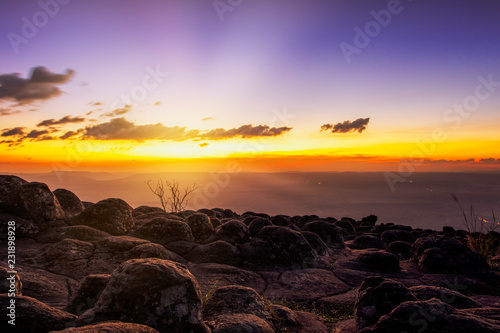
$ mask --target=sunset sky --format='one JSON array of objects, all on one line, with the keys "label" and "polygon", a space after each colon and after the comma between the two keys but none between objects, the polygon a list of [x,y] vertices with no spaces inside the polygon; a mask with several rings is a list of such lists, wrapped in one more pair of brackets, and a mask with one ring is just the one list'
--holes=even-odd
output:
[{"label": "sunset sky", "polygon": [[235,161],[244,171],[375,171],[398,170],[404,160],[411,160],[417,171],[500,170],[500,3],[494,0],[454,1],[408,0],[400,1],[343,1],[279,0],[205,1],[53,0],[29,1],[21,0],[0,2],[0,172],[49,172],[56,169],[96,171],[186,171],[225,170]]}]

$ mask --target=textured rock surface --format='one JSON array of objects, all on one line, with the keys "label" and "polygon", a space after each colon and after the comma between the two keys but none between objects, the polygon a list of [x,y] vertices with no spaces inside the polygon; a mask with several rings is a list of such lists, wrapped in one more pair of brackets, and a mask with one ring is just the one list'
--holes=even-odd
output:
[{"label": "textured rock surface", "polygon": [[56,197],[59,203],[65,214],[66,220],[74,217],[81,213],[85,208],[83,204],[77,196],[72,192],[68,190],[64,189],[56,189],[53,193]]}]

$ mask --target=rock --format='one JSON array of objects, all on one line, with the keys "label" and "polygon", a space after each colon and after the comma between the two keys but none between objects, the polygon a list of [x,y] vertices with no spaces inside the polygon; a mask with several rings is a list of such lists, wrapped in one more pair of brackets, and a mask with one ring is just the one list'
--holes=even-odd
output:
[{"label": "rock", "polygon": [[51,192],[46,184],[35,182],[29,183],[18,177],[1,175],[0,178],[0,211],[20,217],[28,220],[32,220],[36,225],[40,225],[44,221],[59,219],[64,219],[65,215],[55,195]]},{"label": "rock", "polygon": [[42,255],[48,270],[52,272],[69,276],[74,276],[75,272],[84,272],[86,269],[90,259],[94,252],[95,247],[92,243],[71,239],[65,239],[60,242],[47,246]]},{"label": "rock", "polygon": [[59,242],[65,239],[73,239],[88,242],[94,241],[111,236],[109,233],[83,225],[76,225],[74,226],[65,226],[53,228],[49,228],[42,232],[37,235],[36,240],[41,243],[54,243]]},{"label": "rock", "polygon": [[196,212],[209,216],[207,217],[212,217],[216,218],[217,217],[216,212],[213,211],[209,209],[198,209],[198,211]]},{"label": "rock", "polygon": [[270,218],[270,222],[274,225],[278,226],[282,226],[291,227],[292,222],[291,221],[289,217],[284,215],[277,215]]},{"label": "rock", "polygon": [[[358,297],[355,306],[355,312],[356,326],[358,330],[376,324],[379,318],[389,313],[403,302],[414,301],[416,300],[415,296],[410,292],[410,290],[400,283],[392,280],[386,280],[380,277],[367,277],[358,290]],[[394,329],[390,332],[396,332]]]},{"label": "rock", "polygon": [[384,231],[381,235],[381,239],[383,243],[384,247],[388,247],[392,242],[397,241],[402,241],[406,242],[411,243],[414,241],[409,231],[403,230],[386,230],[388,231]]},{"label": "rock", "polygon": [[53,331],[53,333],[111,333],[109,332],[118,333],[158,333],[158,331],[150,327],[143,325],[130,323],[112,322],[107,323],[102,323],[93,325],[89,325],[76,328],[68,328],[64,330],[58,331]]},{"label": "rock", "polygon": [[81,326],[105,320],[120,320],[124,322],[131,322],[149,326],[161,332],[201,332],[210,332],[201,319],[201,293],[197,281],[185,266],[171,261],[150,258],[129,260],[121,264],[112,274],[109,281],[94,307],[79,317],[77,324]]},{"label": "rock", "polygon": [[428,271],[438,273],[449,273],[453,272],[466,273],[480,273],[489,271],[490,269],[485,257],[478,253],[471,250],[455,238],[444,236],[431,236],[424,238],[419,238],[412,246],[411,251],[412,255],[411,260],[418,263],[419,267]]},{"label": "rock", "polygon": [[324,255],[329,254],[329,250],[328,247],[321,238],[316,234],[312,232],[306,231],[302,231],[300,232],[315,251],[320,255]]},{"label": "rock", "polygon": [[250,223],[248,227],[250,234],[253,236],[257,235],[260,230],[264,227],[273,225],[270,220],[258,217],[254,219]]},{"label": "rock", "polygon": [[433,286],[415,286],[409,288],[410,292],[415,296],[418,301],[424,301],[436,298],[458,309],[476,308],[481,306],[478,303],[456,291],[445,288]]},{"label": "rock", "polygon": [[328,247],[339,248],[343,248],[345,247],[343,238],[341,230],[336,226],[327,222],[321,221],[314,221],[312,222],[306,223],[302,229],[304,231],[309,231],[315,233],[320,236]]},{"label": "rock", "polygon": [[184,222],[183,218],[177,215],[171,213],[167,213],[162,210],[160,211],[154,211],[149,213],[141,214],[138,215],[134,217],[136,225],[136,226],[140,226],[147,222],[152,220],[156,218],[162,218],[170,220],[174,220]]},{"label": "rock", "polygon": [[0,307],[6,310],[7,318],[3,318],[0,322],[0,329],[2,332],[25,333],[43,333],[63,329],[78,317],[66,312],[52,308],[41,302],[33,298],[25,296],[16,296],[15,298],[15,325],[8,324],[8,320],[13,319],[7,316],[11,310],[8,310],[11,298],[6,294],[0,294]]},{"label": "rock", "polygon": [[257,293],[262,294],[266,288],[266,283],[264,279],[256,273],[238,268],[229,265],[210,263],[197,264],[189,263],[188,269],[196,278],[200,286],[203,296],[208,294],[216,288],[231,285],[238,285],[254,289]]},{"label": "rock", "polygon": [[32,221],[28,220],[10,214],[0,213],[0,236],[5,239],[8,237],[9,227],[9,222],[14,221],[15,223],[15,233],[17,238],[23,237],[30,238],[34,238],[39,233],[40,229],[38,225]]},{"label": "rock", "polygon": [[215,229],[221,225],[223,223],[217,218],[210,218],[210,222],[211,222],[214,229]]},{"label": "rock", "polygon": [[184,256],[188,261],[196,263],[213,263],[226,264],[236,266],[240,265],[242,261],[239,249],[235,246],[227,242],[223,241],[218,241],[211,243],[197,246],[188,254]]},{"label": "rock", "polygon": [[138,217],[145,214],[154,213],[165,213],[165,212],[162,208],[156,207],[145,206],[143,205],[133,209],[133,215],[134,217]]},{"label": "rock", "polygon": [[267,307],[269,308],[269,313],[271,314],[273,322],[278,327],[283,326],[290,327],[288,326],[296,327],[300,326],[299,318],[295,312],[288,308],[284,306],[275,304],[271,304]]},{"label": "rock", "polygon": [[265,320],[270,320],[271,316],[267,310],[263,298],[254,290],[250,288],[236,285],[230,285],[216,289],[208,300],[204,308],[203,313],[205,320],[210,320],[223,314],[251,314],[256,316]]},{"label": "rock", "polygon": [[263,228],[253,240],[240,246],[239,248],[243,258],[251,262],[261,264],[269,264],[290,265],[296,263],[301,264],[307,261],[311,261],[318,255],[304,237],[303,235],[286,227],[276,226],[269,226]]},{"label": "rock", "polygon": [[295,223],[299,228],[303,228],[307,223],[320,220],[321,221],[318,216],[314,215],[306,215],[298,218],[295,222]]},{"label": "rock", "polygon": [[78,282],[71,278],[63,275],[52,273],[46,270],[32,267],[18,267],[18,273],[23,284],[23,295],[34,298],[53,308],[64,310],[66,307],[71,297],[78,287]]},{"label": "rock", "polygon": [[194,238],[191,229],[187,223],[176,220],[172,220],[159,217],[160,218],[155,218],[145,223],[136,230],[132,235],[136,237],[146,239],[153,242],[164,245],[176,241],[181,241],[194,242]]},{"label": "rock", "polygon": [[412,301],[403,303],[396,308],[390,313],[380,319],[374,326],[365,328],[357,333],[367,333],[406,332],[443,332],[466,333],[474,332],[487,333],[494,333],[500,331],[500,326],[497,321],[491,320],[468,313],[464,310],[458,310],[449,305],[444,303],[437,299],[433,299],[426,301]]},{"label": "rock", "polygon": [[249,241],[250,237],[250,233],[247,226],[243,223],[237,220],[231,220],[219,226],[215,231],[217,236],[222,240],[232,244],[236,244],[243,243]]},{"label": "rock", "polygon": [[370,271],[379,272],[395,272],[400,270],[399,260],[394,254],[386,252],[364,252],[359,255],[355,261],[361,269]]},{"label": "rock", "polygon": [[373,248],[380,249],[384,248],[382,241],[377,237],[369,235],[362,235],[357,237],[352,241],[347,244],[351,249],[366,249]]},{"label": "rock", "polygon": [[238,332],[251,333],[273,333],[275,332],[269,324],[269,323],[262,319],[254,315],[246,314],[228,314],[224,315],[220,315],[215,321],[209,321],[212,333],[234,333]]},{"label": "rock", "polygon": [[183,256],[191,252],[198,244],[192,242],[182,241],[175,241],[164,245],[165,248],[179,255]]},{"label": "rock", "polygon": [[268,286],[264,294],[265,297],[273,299],[285,299],[297,302],[302,302],[306,301],[311,302],[327,296],[348,292],[351,288],[339,279],[331,272],[327,270],[312,268],[300,269],[286,271],[274,278],[267,277]]},{"label": "rock", "polygon": [[17,273],[9,273],[10,271],[9,269],[0,266],[0,293],[14,293],[17,295],[22,295],[22,283],[20,278]]},{"label": "rock", "polygon": [[496,296],[484,295],[474,295],[469,297],[471,299],[482,307],[493,307],[500,308],[500,297]]},{"label": "rock", "polygon": [[347,220],[343,220],[335,222],[334,221],[334,225],[344,230],[347,234],[352,233],[356,230],[355,229],[351,222]]},{"label": "rock", "polygon": [[67,219],[73,218],[81,213],[85,208],[83,204],[77,196],[72,192],[68,190],[64,189],[56,189],[53,193],[56,197],[60,205],[64,212]]},{"label": "rock", "polygon": [[191,215],[185,219],[185,221],[191,229],[193,236],[198,240],[203,240],[208,238],[212,235],[214,231],[212,223],[210,221],[210,217],[205,214],[197,213],[192,215]]},{"label": "rock", "polygon": [[322,298],[317,301],[317,304],[322,305],[330,305],[333,307],[341,306],[342,307],[354,307],[355,304],[357,299],[358,294],[358,290],[357,289],[353,289],[347,292],[335,295]]},{"label": "rock", "polygon": [[378,219],[378,217],[374,215],[370,215],[361,219],[361,225],[366,225],[375,226],[376,223]]},{"label": "rock", "polygon": [[85,277],[79,288],[77,293],[68,306],[66,310],[67,311],[74,314],[78,316],[82,314],[86,311],[94,306],[109,280],[110,275],[106,274],[93,274]]},{"label": "rock", "polygon": [[401,260],[406,260],[410,259],[411,255],[411,248],[412,244],[407,242],[401,241],[395,241],[390,243],[386,250],[386,251],[391,253],[395,255]]},{"label": "rock", "polygon": [[72,220],[70,224],[77,225],[86,225],[113,235],[123,235],[130,229],[134,227],[135,223],[132,215],[133,209],[126,202],[120,199],[112,199],[103,200],[87,208],[79,215]]}]

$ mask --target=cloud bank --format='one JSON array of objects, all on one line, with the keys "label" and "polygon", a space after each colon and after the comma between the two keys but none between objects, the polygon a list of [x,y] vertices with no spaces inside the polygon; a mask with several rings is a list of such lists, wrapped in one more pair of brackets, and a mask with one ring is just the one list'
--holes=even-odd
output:
[{"label": "cloud bank", "polygon": [[356,132],[361,133],[366,129],[369,122],[370,118],[361,118],[351,121],[347,120],[341,123],[338,123],[334,125],[330,124],[325,124],[321,126],[321,131],[330,131],[333,133],[345,133]]}]

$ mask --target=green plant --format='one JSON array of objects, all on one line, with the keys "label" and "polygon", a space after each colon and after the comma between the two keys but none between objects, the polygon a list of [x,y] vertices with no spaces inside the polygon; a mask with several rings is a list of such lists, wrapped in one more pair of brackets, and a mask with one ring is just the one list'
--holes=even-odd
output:
[{"label": "green plant", "polygon": [[[192,192],[196,191],[198,187],[194,184],[193,186],[185,188],[183,193],[180,188],[180,183],[174,180],[165,182],[160,178],[157,183],[156,187],[153,188],[151,185],[151,180],[147,181],[146,183],[150,189],[160,200],[160,202],[164,211],[167,212],[167,207],[173,213],[177,213],[184,210],[188,203],[188,197]],[[169,197],[166,195],[170,193]]]},{"label": "green plant", "polygon": [[202,297],[202,306],[205,307],[205,306],[210,298],[211,298],[214,291],[218,283],[221,278],[220,276],[211,287],[207,294]]},{"label": "green plant", "polygon": [[465,210],[456,196],[451,192],[451,196],[458,205],[464,219],[463,223],[468,233],[467,236],[467,246],[473,250],[484,255],[492,267],[493,263],[493,259],[498,251],[499,241],[498,233],[494,232],[500,227],[500,222],[496,222],[496,217],[492,208],[492,219],[488,220],[477,214],[473,205],[471,204],[468,211]]}]

